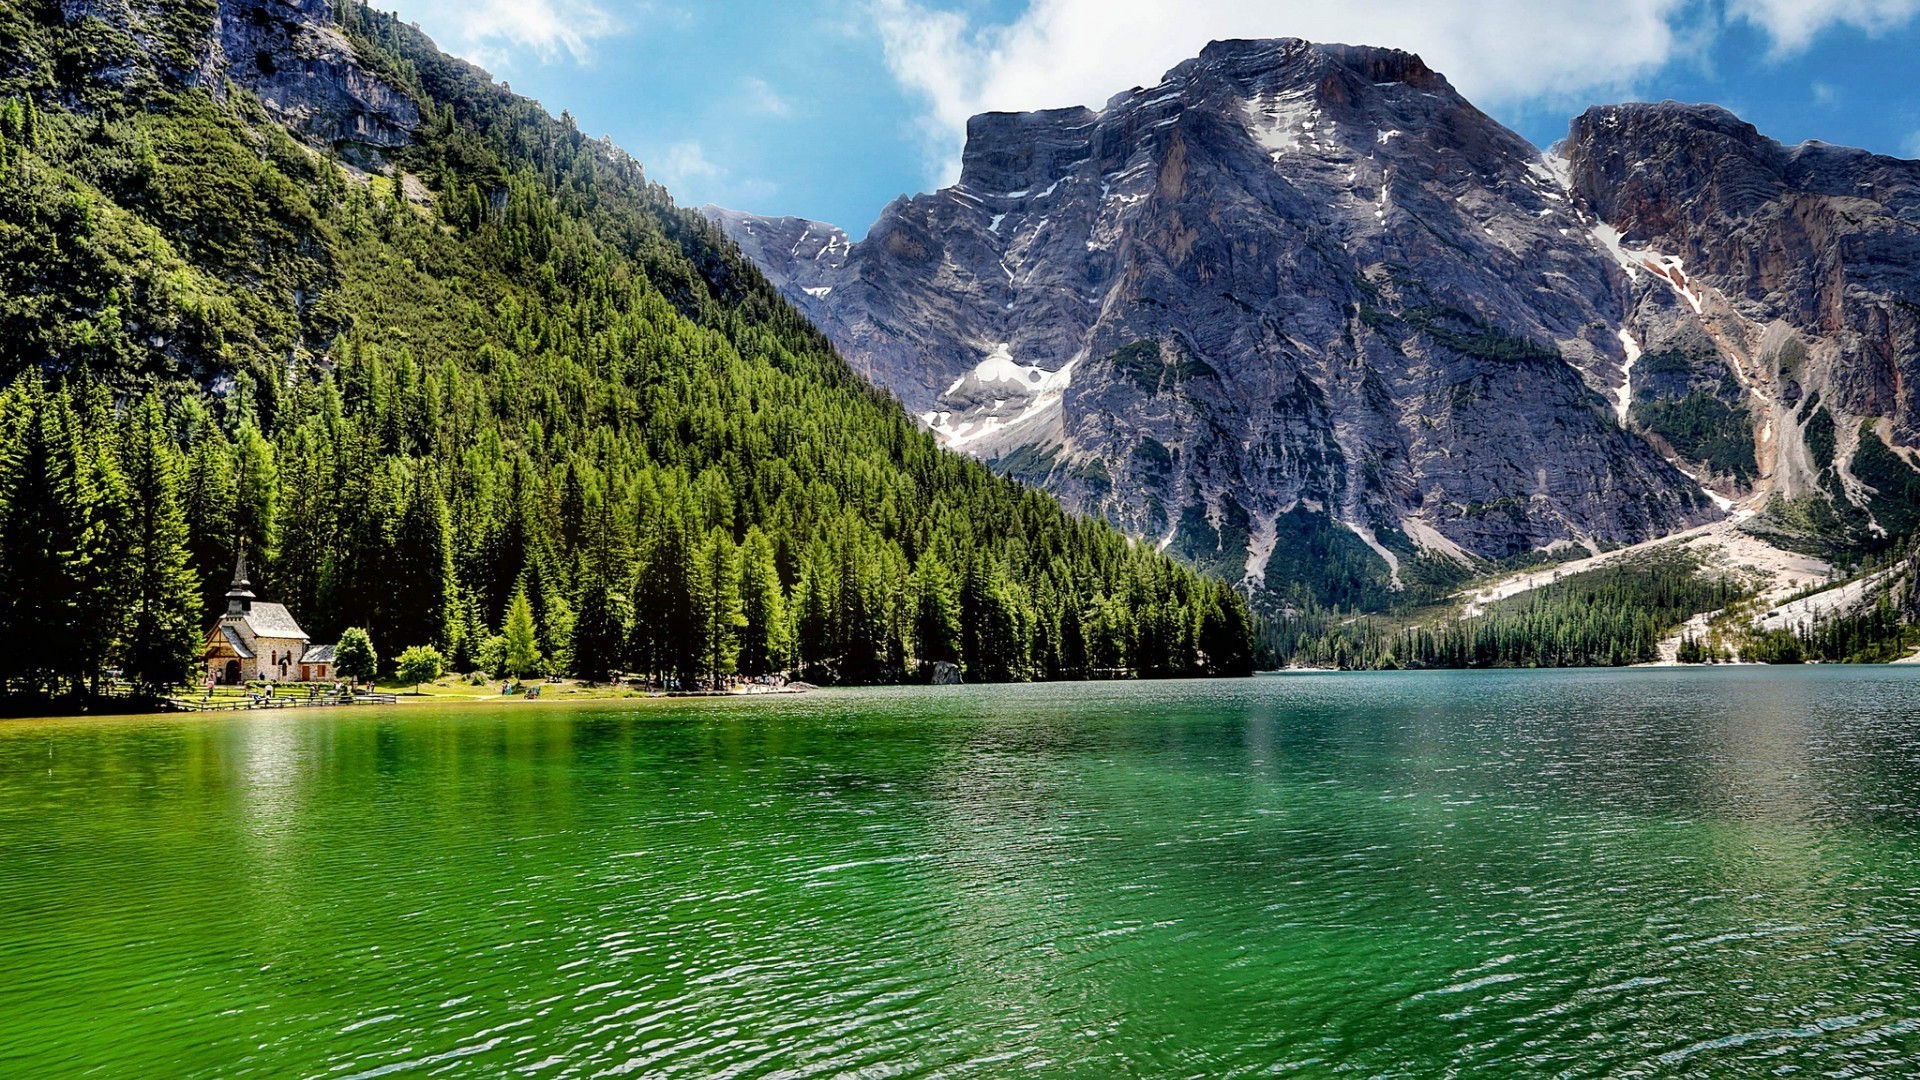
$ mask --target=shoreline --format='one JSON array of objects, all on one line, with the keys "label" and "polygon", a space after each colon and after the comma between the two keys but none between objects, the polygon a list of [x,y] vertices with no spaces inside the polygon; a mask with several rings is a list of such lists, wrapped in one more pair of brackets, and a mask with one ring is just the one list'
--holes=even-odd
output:
[{"label": "shoreline", "polygon": [[49,712],[14,715],[0,714],[0,729],[18,723],[123,719],[204,719],[271,714],[359,713],[374,709],[409,708],[425,705],[496,706],[522,705],[535,707],[554,704],[598,704],[620,702],[661,702],[696,699],[713,700],[733,699],[738,700],[799,696],[830,688],[816,688],[753,692],[581,693],[529,699],[526,695],[415,694],[402,690],[380,690],[393,695],[395,701],[359,703],[351,705],[325,704],[280,705],[271,707],[192,710],[142,708],[106,709],[91,711]]}]

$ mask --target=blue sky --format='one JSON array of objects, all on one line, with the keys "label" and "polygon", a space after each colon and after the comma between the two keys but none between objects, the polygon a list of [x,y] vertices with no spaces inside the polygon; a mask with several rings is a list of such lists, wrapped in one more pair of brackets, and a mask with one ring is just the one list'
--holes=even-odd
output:
[{"label": "blue sky", "polygon": [[1783,142],[1818,139],[1911,158],[1920,150],[1920,0],[1150,0],[373,0],[420,24],[445,50],[470,58],[555,112],[570,110],[586,133],[611,135],[683,202],[824,219],[860,236],[889,200],[952,180],[965,117],[981,110],[1097,105],[1116,92],[1155,82],[1161,72],[1217,37],[1292,36],[1397,46],[1419,52],[1487,111],[1543,147],[1564,135],[1568,120],[1587,104],[1668,98],[1722,103]]}]

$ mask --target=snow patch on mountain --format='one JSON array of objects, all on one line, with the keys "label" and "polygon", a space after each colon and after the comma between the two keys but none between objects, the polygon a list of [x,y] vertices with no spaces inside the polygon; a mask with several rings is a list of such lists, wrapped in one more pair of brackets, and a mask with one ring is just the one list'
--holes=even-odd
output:
[{"label": "snow patch on mountain", "polygon": [[1309,139],[1319,113],[1318,105],[1311,93],[1296,91],[1291,93],[1259,95],[1244,102],[1242,108],[1249,133],[1257,144],[1271,153],[1276,154],[1297,149],[1303,140],[1303,134]]},{"label": "snow patch on mountain", "polygon": [[1072,380],[1073,360],[1056,371],[1021,363],[1013,356],[1011,342],[996,343],[986,357],[947,388],[934,408],[919,416],[944,446],[989,457],[1011,447],[1007,438],[1019,428],[1022,434],[1044,418],[1058,418],[1063,397]]}]

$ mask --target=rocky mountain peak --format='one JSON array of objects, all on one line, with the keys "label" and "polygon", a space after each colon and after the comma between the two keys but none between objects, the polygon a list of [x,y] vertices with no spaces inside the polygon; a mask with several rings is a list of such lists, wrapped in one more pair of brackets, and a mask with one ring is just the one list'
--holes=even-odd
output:
[{"label": "rocky mountain peak", "polygon": [[1119,93],[1102,107],[979,116],[972,122],[959,184],[891,205],[842,262],[792,258],[799,235],[774,220],[715,215],[866,374],[898,395],[939,437],[1216,571],[1283,594],[1305,577],[1321,602],[1354,603],[1410,583],[1419,560],[1503,557],[1546,546],[1635,540],[1717,512],[1695,485],[1623,430],[1605,397],[1629,360],[1616,330],[1628,301],[1626,278],[1575,210],[1553,169],[1529,143],[1476,110],[1413,53],[1282,39],[1215,42],[1154,85]]},{"label": "rocky mountain peak", "polygon": [[1098,114],[1089,109],[1079,107],[1031,112],[990,112],[969,119],[959,184],[975,191],[1011,193],[1041,189],[1071,166],[1090,157],[1093,124]]},{"label": "rocky mountain peak", "polygon": [[1716,105],[1689,105],[1670,101],[1602,106],[1589,109],[1573,121],[1562,150],[1570,165],[1570,184],[1581,205],[1603,221],[1614,223],[1627,241],[1678,250],[1688,242],[1678,223],[1688,215],[1683,205],[1704,196],[1728,213],[1747,214],[1780,195],[1782,147],[1730,112]]},{"label": "rocky mountain peak", "polygon": [[[1287,38],[1214,41],[1197,57],[1175,66],[1153,87],[1138,87],[1114,96],[1099,110],[1077,107],[1021,112],[989,112],[969,120],[958,187],[976,196],[1015,198],[1050,189],[1078,165],[1091,161],[1104,171],[1123,166],[1140,146],[1162,142],[1184,115],[1195,111],[1230,118],[1246,111],[1248,101],[1262,109],[1282,102],[1291,119],[1305,121],[1321,115],[1337,122],[1361,120],[1367,115],[1427,114],[1466,106],[1443,77],[1429,68],[1417,55],[1394,49],[1316,43]],[[1395,104],[1381,100],[1391,92],[1405,90],[1413,95],[1395,94]]]},{"label": "rocky mountain peak", "polygon": [[1393,48],[1312,42],[1297,38],[1217,40],[1209,43],[1198,56],[1168,71],[1165,82],[1211,75],[1245,86],[1271,91],[1281,84],[1330,87],[1329,76],[1350,75],[1370,85],[1406,84],[1423,91],[1452,90],[1444,78],[1427,66],[1418,55]]},{"label": "rocky mountain peak", "polygon": [[1155,84],[1114,95],[1102,108],[991,114],[973,120],[960,184],[893,203],[843,258],[805,257],[815,225],[719,218],[860,370],[899,396],[939,438],[1261,593],[1344,604],[1373,602],[1459,561],[1643,540],[1716,517],[1741,498],[1819,499],[1847,522],[1901,474],[1850,474],[1847,460],[1871,452],[1865,420],[1912,446],[1920,417],[1919,346],[1920,166],[1819,144],[1786,149],[1721,108],[1670,103],[1590,109],[1551,156],[1481,112],[1411,52],[1280,39],[1216,41]]}]

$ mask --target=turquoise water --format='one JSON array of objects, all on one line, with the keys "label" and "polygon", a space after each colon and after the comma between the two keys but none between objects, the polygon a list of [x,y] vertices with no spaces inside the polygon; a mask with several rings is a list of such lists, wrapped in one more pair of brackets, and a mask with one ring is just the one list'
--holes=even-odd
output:
[{"label": "turquoise water", "polygon": [[0,723],[0,1076],[730,1075],[1430,1075],[1915,1074],[1920,1061],[1920,670],[1827,668],[1286,676],[1236,682],[830,692],[768,701],[429,706],[207,718]]}]

